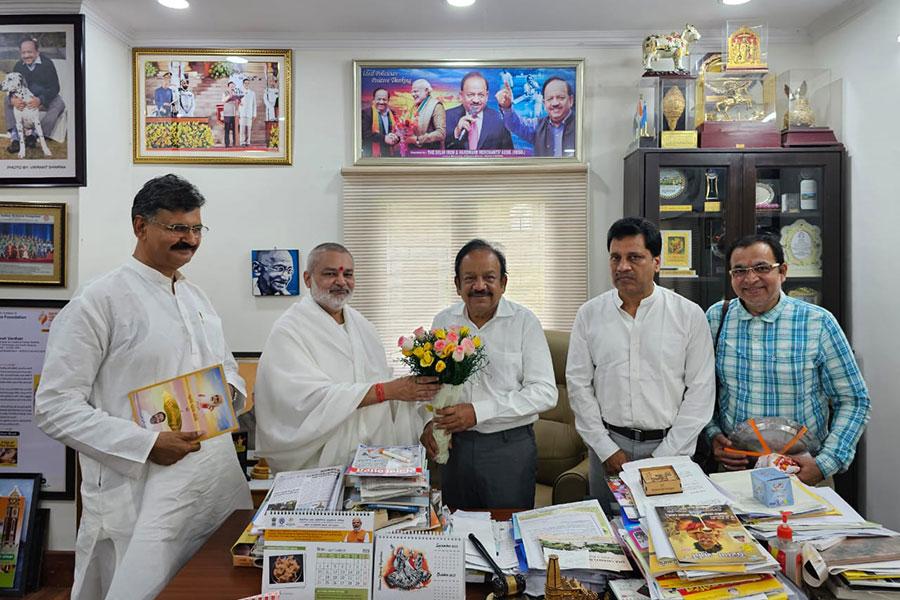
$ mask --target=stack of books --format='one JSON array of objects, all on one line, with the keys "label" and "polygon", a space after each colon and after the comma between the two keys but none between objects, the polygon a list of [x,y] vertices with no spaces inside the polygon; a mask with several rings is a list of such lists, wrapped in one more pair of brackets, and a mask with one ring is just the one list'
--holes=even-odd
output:
[{"label": "stack of books", "polygon": [[[622,519],[623,525],[616,530],[621,541],[635,560],[646,579],[648,595],[655,600],[664,600],[763,597],[771,599],[792,597],[795,593],[777,577],[778,563],[746,530],[731,508],[729,499],[709,481],[700,468],[687,457],[669,457],[627,462],[620,477],[630,490],[640,522]],[[640,468],[669,466],[676,472],[683,492],[649,496],[643,491]]]},{"label": "stack of books", "polygon": [[420,445],[404,446],[372,446],[360,445],[347,473],[348,492],[343,505],[348,510],[359,510],[372,511],[375,515],[375,529],[382,533],[401,530],[432,530],[441,528],[440,513],[440,493],[431,491],[424,447]]}]

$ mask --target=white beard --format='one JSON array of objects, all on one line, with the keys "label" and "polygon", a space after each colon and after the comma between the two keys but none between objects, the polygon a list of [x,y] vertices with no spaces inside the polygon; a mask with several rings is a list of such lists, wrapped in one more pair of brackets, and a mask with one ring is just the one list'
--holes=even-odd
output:
[{"label": "white beard", "polygon": [[345,297],[334,296],[328,290],[324,290],[318,287],[315,280],[311,279],[310,284],[310,292],[311,296],[319,305],[324,307],[328,310],[335,312],[342,310],[345,305],[352,299],[353,292],[351,290]]}]

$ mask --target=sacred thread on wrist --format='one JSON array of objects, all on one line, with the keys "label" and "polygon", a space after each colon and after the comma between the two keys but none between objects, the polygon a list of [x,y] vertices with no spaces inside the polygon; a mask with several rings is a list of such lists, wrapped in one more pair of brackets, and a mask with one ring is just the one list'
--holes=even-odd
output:
[{"label": "sacred thread on wrist", "polygon": [[387,399],[385,398],[384,385],[381,383],[376,383],[374,387],[375,391],[376,398],[378,403],[382,403]]}]

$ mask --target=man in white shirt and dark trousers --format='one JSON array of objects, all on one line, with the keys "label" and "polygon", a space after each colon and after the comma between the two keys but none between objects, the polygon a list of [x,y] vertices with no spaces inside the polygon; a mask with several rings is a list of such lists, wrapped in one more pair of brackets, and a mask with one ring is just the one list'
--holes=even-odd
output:
[{"label": "man in white shirt and dark trousers", "polygon": [[566,376],[570,403],[575,415],[576,428],[590,449],[590,494],[608,506],[612,497],[604,477],[619,473],[623,463],[642,458],[693,454],[698,435],[711,419],[715,403],[714,360],[711,335],[702,309],[695,303],[653,282],[660,265],[661,235],[654,223],[639,218],[626,217],[613,224],[607,237],[611,275],[615,288],[585,303],[577,313],[570,340]]},{"label": "man in white shirt and dark trousers", "polygon": [[455,260],[455,285],[463,301],[444,310],[434,318],[433,328],[466,326],[482,340],[488,359],[487,367],[465,382],[460,404],[437,410],[433,420],[426,424],[421,439],[431,457],[437,452],[431,428],[441,428],[453,433],[449,460],[441,469],[443,500],[449,506],[460,509],[532,508],[534,503],[537,454],[533,426],[539,414],[556,406],[557,394],[550,352],[540,321],[529,309],[503,298],[507,282],[506,258],[500,250],[481,240],[469,241],[458,253]]}]

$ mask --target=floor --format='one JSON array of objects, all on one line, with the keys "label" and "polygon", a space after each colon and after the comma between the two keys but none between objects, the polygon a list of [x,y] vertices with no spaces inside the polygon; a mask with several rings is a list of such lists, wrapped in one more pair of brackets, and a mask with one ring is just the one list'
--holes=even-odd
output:
[{"label": "floor", "polygon": [[58,588],[46,587],[36,592],[26,595],[23,600],[69,600],[71,588]]}]

